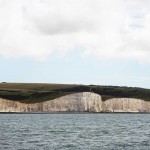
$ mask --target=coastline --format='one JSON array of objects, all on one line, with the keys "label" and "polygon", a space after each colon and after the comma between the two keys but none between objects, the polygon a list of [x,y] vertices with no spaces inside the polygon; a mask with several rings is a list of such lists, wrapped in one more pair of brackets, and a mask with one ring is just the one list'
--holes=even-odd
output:
[{"label": "coastline", "polygon": [[0,114],[150,114],[150,112],[64,112],[60,111],[62,112],[0,112]]}]

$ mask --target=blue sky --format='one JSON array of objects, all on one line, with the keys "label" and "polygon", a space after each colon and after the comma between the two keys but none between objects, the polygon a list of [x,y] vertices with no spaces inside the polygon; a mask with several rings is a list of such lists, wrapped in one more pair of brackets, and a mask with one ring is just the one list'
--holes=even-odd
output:
[{"label": "blue sky", "polygon": [[150,6],[150,2],[147,0],[112,0],[85,0],[38,0],[34,1],[30,0],[0,0],[0,70],[1,68],[0,79],[1,82],[30,82],[53,83],[86,84],[128,86],[150,88]]}]

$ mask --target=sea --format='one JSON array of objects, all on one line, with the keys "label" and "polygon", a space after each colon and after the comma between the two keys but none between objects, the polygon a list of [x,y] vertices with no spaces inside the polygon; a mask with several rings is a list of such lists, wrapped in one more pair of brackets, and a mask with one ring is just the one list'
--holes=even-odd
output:
[{"label": "sea", "polygon": [[65,114],[55,113],[53,114],[0,114],[0,150],[150,150],[150,114],[143,114],[113,113],[84,113],[80,114],[78,113],[70,114],[72,113]]}]

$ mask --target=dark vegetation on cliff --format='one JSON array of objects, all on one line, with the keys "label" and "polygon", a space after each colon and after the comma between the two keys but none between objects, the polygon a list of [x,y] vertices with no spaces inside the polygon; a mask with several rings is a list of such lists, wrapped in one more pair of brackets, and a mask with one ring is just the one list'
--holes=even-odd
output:
[{"label": "dark vegetation on cliff", "polygon": [[0,98],[8,99],[25,103],[35,103],[53,99],[66,95],[74,93],[83,92],[91,92],[96,93],[102,96],[102,100],[106,100],[110,98],[136,98],[145,100],[149,101],[150,99],[150,89],[146,89],[133,87],[126,87],[112,86],[108,86],[88,85],[79,85],[59,84],[51,84],[31,83],[0,83]]}]

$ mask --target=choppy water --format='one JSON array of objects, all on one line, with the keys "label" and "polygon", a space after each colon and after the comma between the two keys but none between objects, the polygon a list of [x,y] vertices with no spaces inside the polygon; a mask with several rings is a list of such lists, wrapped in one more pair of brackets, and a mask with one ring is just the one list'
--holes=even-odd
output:
[{"label": "choppy water", "polygon": [[150,150],[150,114],[0,114],[0,150]]}]

